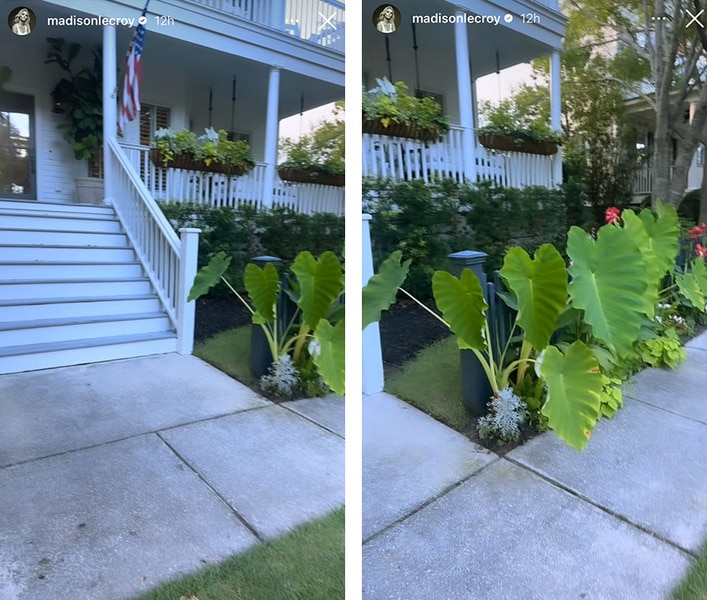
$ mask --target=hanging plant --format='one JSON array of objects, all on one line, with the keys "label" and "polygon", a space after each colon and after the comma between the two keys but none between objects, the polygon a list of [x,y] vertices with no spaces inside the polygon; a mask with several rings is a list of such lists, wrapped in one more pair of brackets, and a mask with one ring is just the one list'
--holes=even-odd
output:
[{"label": "hanging plant", "polygon": [[376,80],[379,86],[363,93],[363,132],[367,133],[433,141],[449,131],[449,123],[442,111],[441,105],[431,97],[415,98],[408,93],[408,87],[402,82],[392,83],[385,78]]}]

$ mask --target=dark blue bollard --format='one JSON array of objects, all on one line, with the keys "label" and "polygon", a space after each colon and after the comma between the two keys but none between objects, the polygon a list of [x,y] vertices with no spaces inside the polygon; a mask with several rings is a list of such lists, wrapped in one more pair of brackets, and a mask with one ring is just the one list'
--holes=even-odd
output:
[{"label": "dark blue bollard", "polygon": [[[250,351],[250,368],[255,377],[259,378],[268,373],[269,368],[274,360],[265,333],[260,325],[253,324],[252,329]],[[286,333],[284,329],[294,313],[293,303],[284,291],[288,285],[286,277],[282,276],[280,281],[281,291],[277,302],[278,330],[279,339]],[[263,269],[267,263],[272,264],[277,268],[282,265],[282,261],[279,257],[267,256],[254,257],[251,262]]]},{"label": "dark blue bollard", "polygon": [[[481,416],[487,413],[487,403],[492,394],[491,386],[480,362],[471,350],[460,350],[462,377],[462,402],[474,416]],[[487,292],[487,282],[483,267],[488,255],[482,252],[472,251],[461,251],[448,255],[452,268],[452,273],[459,278],[465,268],[470,269],[480,280],[485,297],[488,303]]]}]

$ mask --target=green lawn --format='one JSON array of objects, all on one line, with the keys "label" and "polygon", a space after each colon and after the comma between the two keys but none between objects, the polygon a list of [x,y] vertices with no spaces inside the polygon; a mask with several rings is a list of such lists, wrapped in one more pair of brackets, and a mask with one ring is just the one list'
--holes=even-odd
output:
[{"label": "green lawn", "polygon": [[179,600],[183,597],[205,600],[343,600],[345,596],[344,509],[340,509],[319,520],[305,525],[278,539],[258,545],[245,553],[228,559],[217,565],[209,567],[200,572],[166,584],[141,596],[139,600]]},{"label": "green lawn", "polygon": [[676,589],[671,596],[671,600],[707,600],[707,543],[702,549],[699,556],[691,568],[687,576]]},{"label": "green lawn", "polygon": [[387,379],[385,390],[404,400],[440,421],[459,431],[463,431],[470,421],[470,416],[463,405],[461,395],[461,364],[456,339],[453,335],[424,349],[413,360],[405,364],[401,371],[395,373]]},{"label": "green lawn", "polygon": [[220,333],[202,343],[196,345],[194,349],[194,355],[214,366],[225,373],[247,385],[252,385],[256,382],[249,368],[250,360],[250,342],[252,326],[248,325]]}]

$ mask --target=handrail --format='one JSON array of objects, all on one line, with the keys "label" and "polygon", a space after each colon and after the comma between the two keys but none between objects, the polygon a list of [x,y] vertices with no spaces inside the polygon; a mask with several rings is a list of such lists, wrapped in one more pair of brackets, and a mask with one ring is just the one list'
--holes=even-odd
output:
[{"label": "handrail", "polygon": [[178,326],[178,295],[180,252],[180,241],[170,224],[151,196],[147,188],[133,168],[117,141],[109,138],[104,143],[109,152],[113,173],[115,189],[109,191],[109,195],[119,219],[154,288],[175,328]]}]

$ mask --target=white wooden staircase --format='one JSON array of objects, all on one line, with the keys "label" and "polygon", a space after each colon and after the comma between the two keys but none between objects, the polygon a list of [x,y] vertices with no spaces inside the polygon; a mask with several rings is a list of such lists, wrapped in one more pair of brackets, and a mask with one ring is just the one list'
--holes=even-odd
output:
[{"label": "white wooden staircase", "polygon": [[101,206],[57,204],[0,200],[0,374],[177,351],[177,337],[172,321],[164,310],[112,208]]}]

